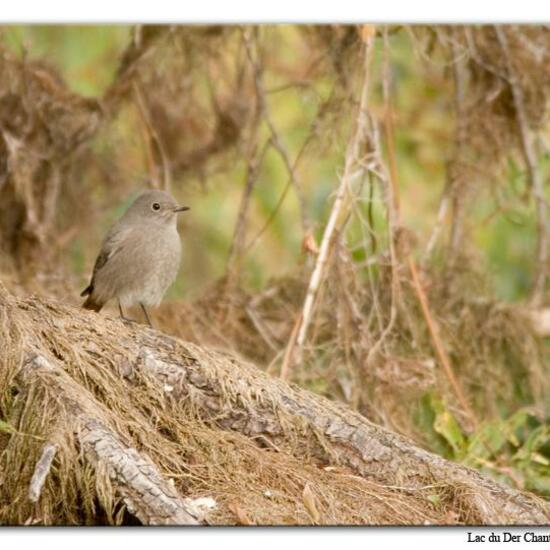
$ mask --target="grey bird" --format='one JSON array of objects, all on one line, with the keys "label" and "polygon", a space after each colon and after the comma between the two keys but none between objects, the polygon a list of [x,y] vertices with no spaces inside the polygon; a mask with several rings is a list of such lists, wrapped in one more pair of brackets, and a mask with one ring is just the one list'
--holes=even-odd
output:
[{"label": "grey bird", "polygon": [[81,307],[98,312],[111,299],[117,299],[121,318],[126,319],[122,308],[136,304],[140,305],[149,325],[152,326],[146,307],[158,305],[169,286],[174,282],[178,271],[181,255],[181,243],[177,227],[177,214],[190,209],[179,205],[172,196],[167,193],[157,190],[144,192],[131,205],[124,214],[110,229],[102,244],[101,249],[94,266],[90,284],[80,295],[88,297]]}]

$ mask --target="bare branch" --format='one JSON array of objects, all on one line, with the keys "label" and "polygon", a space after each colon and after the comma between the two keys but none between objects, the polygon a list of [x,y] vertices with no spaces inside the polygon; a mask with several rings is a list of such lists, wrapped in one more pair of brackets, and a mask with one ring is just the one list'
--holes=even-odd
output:
[{"label": "bare branch", "polygon": [[477,424],[477,420],[474,411],[470,406],[460,385],[460,384],[455,376],[449,359],[441,341],[438,326],[430,311],[427,298],[420,281],[415,263],[410,255],[408,258],[409,267],[413,281],[413,285],[417,294],[433,343],[436,353],[444,369],[444,371],[462,408],[468,415],[472,422]]},{"label": "bare branch", "polygon": [[255,36],[250,28],[246,28],[243,33],[247,56],[253,69],[254,82],[258,101],[260,106],[262,116],[268,126],[271,136],[271,142],[274,148],[279,154],[289,175],[289,181],[295,189],[300,207],[303,233],[306,234],[310,224],[308,220],[306,200],[301,185],[296,176],[295,164],[290,161],[289,155],[285,145],[278,132],[273,121],[263,81],[263,67],[260,63],[258,49],[258,44]]},{"label": "bare branch", "polygon": [[399,273],[399,263],[396,252],[396,234],[400,224],[400,207],[397,166],[394,134],[393,113],[391,95],[390,52],[387,26],[385,26],[383,34],[384,46],[383,69],[384,126],[389,163],[389,172],[384,166],[382,160],[382,148],[379,141],[379,133],[375,134],[375,147],[380,162],[379,178],[383,185],[383,190],[387,215],[387,227],[391,274],[391,293],[390,318],[378,339],[369,350],[366,360],[367,365],[376,356],[382,344],[393,329],[397,316],[397,306],[400,294]]},{"label": "bare branch", "polygon": [[[392,299],[390,320],[378,341],[368,353],[367,362],[373,357],[380,344],[389,333],[395,320],[397,303],[400,291],[399,282],[399,269],[398,260],[395,249],[396,239],[403,231],[400,225],[399,212],[399,187],[397,179],[397,168],[395,160],[395,145],[393,137],[393,122],[391,116],[390,80],[389,69],[389,48],[387,42],[387,34],[384,33],[386,54],[385,61],[384,94],[386,106],[385,113],[385,123],[388,154],[390,158],[390,184],[387,190],[389,196],[387,200],[389,241],[392,271]],[[441,340],[437,324],[430,311],[428,300],[420,282],[415,262],[407,245],[402,252],[407,261],[413,282],[413,286],[417,295],[437,355],[451,384],[460,404],[473,423],[477,423],[476,418],[466,399],[461,387],[453,372],[450,361]]]},{"label": "bare branch", "polygon": [[[172,178],[169,160],[165,148],[159,135],[154,125],[142,91],[137,79],[134,79],[132,83],[136,98],[136,101],[142,121],[147,131],[147,140],[149,149],[147,151],[151,166],[150,167],[153,186],[156,188],[161,188],[169,192],[171,191],[172,183]],[[157,159],[159,156],[162,167],[162,181],[159,181],[159,169],[157,165]]]},{"label": "bare branch", "polygon": [[[281,370],[281,378],[287,378],[291,363],[300,361],[303,346],[305,342],[318,292],[330,255],[332,241],[338,222],[346,214],[349,196],[350,182],[358,161],[360,148],[365,138],[368,119],[367,114],[367,104],[369,84],[369,75],[370,51],[373,37],[369,36],[364,43],[364,74],[360,94],[360,102],[357,113],[355,130],[348,144],[344,170],[335,198],[329,219],[325,228],[320,246],[320,250],[310,279],[302,311],[296,322],[296,326],[288,343],[284,361]],[[294,351],[298,351],[295,358]]]},{"label": "bare branch", "polygon": [[548,222],[547,207],[544,197],[544,187],[533,140],[530,130],[526,111],[523,90],[510,57],[508,39],[502,26],[496,25],[495,30],[505,61],[508,83],[512,92],[517,122],[521,140],[522,151],[526,165],[531,186],[531,192],[536,204],[537,230],[536,270],[535,279],[532,287],[530,301],[532,306],[537,306],[541,303],[546,284],[548,256]]},{"label": "bare branch", "polygon": [[258,149],[258,138],[257,125],[255,125],[253,131],[252,142],[249,147],[245,186],[242,195],[228,258],[227,267],[228,276],[234,281],[239,277],[242,258],[245,252],[246,227],[252,192],[254,188],[259,170],[265,155],[270,145],[269,141],[265,142],[261,149]]},{"label": "bare branch", "polygon": [[[459,50],[456,40],[451,40],[452,65],[455,88],[454,100],[455,104],[455,116],[456,122],[455,139],[453,156],[447,167],[448,188],[451,201],[451,210],[452,214],[449,251],[451,263],[455,260],[463,237],[465,195],[467,191],[466,182],[464,178],[462,161],[464,154],[464,150],[467,139],[466,113],[465,108],[466,80],[464,57]],[[457,31],[452,29],[451,33],[456,35]]]}]

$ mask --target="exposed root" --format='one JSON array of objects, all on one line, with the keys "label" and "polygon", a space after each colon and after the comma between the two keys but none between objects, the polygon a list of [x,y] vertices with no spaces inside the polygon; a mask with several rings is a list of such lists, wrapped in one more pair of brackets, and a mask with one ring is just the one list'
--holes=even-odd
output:
[{"label": "exposed root", "polygon": [[[124,522],[124,508],[145,523],[191,523],[196,517],[188,501],[208,496],[218,504],[203,519],[209,523],[233,523],[246,516],[251,523],[413,523],[547,523],[550,517],[548,505],[535,497],[506,488],[465,467],[454,464],[421,449],[342,406],[278,380],[225,353],[214,352],[138,326],[128,327],[115,319],[37,299],[17,301],[1,289],[0,302],[2,337],[9,339],[20,332],[19,346],[27,350],[26,360],[16,348],[2,349],[3,376],[12,380],[1,407],[18,432],[42,437],[59,445],[43,488],[35,521],[42,523],[82,523],[99,505],[108,522]],[[13,434],[2,453],[2,483],[0,487],[0,516],[2,523],[13,523],[34,513],[19,496],[33,476],[35,460],[44,450],[39,439]],[[30,457],[31,468],[20,457]],[[15,400],[7,395],[19,392]]]}]

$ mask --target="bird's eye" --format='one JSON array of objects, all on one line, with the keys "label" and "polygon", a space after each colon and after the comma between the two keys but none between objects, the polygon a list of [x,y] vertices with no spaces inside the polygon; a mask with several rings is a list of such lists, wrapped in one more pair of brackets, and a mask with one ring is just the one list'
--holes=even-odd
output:
[{"label": "bird's eye", "polygon": [[156,211],[160,210],[160,204],[155,202],[155,203],[152,204],[152,209]]}]

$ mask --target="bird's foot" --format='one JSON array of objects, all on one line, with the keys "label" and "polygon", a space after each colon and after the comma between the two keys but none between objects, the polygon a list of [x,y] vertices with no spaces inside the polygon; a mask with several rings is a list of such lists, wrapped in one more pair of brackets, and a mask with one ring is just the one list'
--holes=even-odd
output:
[{"label": "bird's foot", "polygon": [[125,317],[120,317],[121,321],[126,324],[138,324],[140,323],[136,320]]}]

